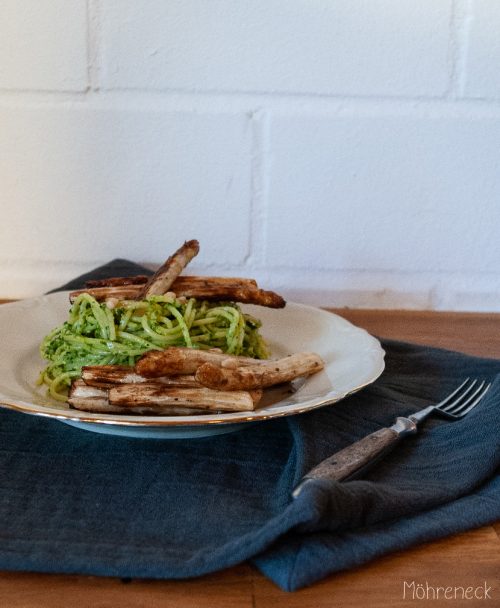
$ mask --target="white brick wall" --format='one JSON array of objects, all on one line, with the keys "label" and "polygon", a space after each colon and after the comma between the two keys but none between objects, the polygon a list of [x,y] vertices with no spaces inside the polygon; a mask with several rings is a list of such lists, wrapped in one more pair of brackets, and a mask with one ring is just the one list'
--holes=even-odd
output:
[{"label": "white brick wall", "polygon": [[[370,267],[385,271],[404,270],[413,273],[435,271],[495,272],[500,266],[500,248],[487,246],[495,240],[499,210],[500,174],[497,163],[491,162],[500,147],[500,123],[498,119],[478,119],[473,126],[459,118],[438,118],[386,115],[318,117],[292,116],[273,120],[270,145],[274,156],[269,191],[267,264],[282,267],[289,265],[306,270],[315,266],[328,270],[350,269],[360,271]],[[299,221],[302,232],[313,237],[314,248],[309,239],[297,239],[293,249],[283,249],[280,241],[294,241]],[[332,144],[339,149],[328,154],[324,153]]]},{"label": "white brick wall", "polygon": [[184,0],[153,1],[116,0],[102,3],[102,87],[107,88],[129,88],[196,91],[243,91],[279,93],[374,95],[442,95],[447,86],[448,25],[451,1],[416,0],[312,0],[287,2],[283,0]]},{"label": "white brick wall", "polygon": [[491,0],[173,0],[0,0],[0,297],[33,296],[116,256],[150,264],[159,263],[186,238],[199,238],[202,247],[193,271],[251,276],[291,298],[321,305],[500,311],[500,247],[497,231],[500,219],[500,2]]},{"label": "white brick wall", "polygon": [[499,61],[500,53],[500,13],[498,0],[475,0],[473,13],[471,13],[470,36],[467,58],[467,68],[465,74],[465,96],[472,98],[500,98],[500,65]]},{"label": "white brick wall", "polygon": [[63,91],[83,91],[88,87],[86,1],[80,0],[0,0],[0,89],[13,90],[24,90],[29,89]]},{"label": "white brick wall", "polygon": [[[20,235],[24,244],[29,244],[29,257],[51,263],[94,263],[117,255],[152,261],[152,255],[162,252],[188,234],[205,234],[203,262],[215,264],[227,258],[227,251],[231,252],[231,263],[241,265],[249,253],[251,142],[248,117],[244,115],[214,114],[114,108],[90,108],[80,104],[73,107],[48,106],[33,108],[2,107],[2,115],[5,120],[0,146],[3,161],[0,166],[0,182],[6,191],[15,192],[21,204],[10,206],[8,229],[1,240],[5,252],[20,251]],[[228,231],[228,206],[236,220]]]}]

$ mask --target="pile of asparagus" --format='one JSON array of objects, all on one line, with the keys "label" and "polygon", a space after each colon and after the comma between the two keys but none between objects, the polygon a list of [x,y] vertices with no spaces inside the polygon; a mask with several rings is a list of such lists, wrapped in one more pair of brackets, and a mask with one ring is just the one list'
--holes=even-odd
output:
[{"label": "pile of asparagus", "polygon": [[322,360],[316,353],[299,353],[277,360],[260,361],[251,358],[229,355],[215,349],[203,351],[181,347],[170,347],[163,351],[149,351],[140,358],[134,367],[111,365],[82,367],[82,378],[73,382],[68,399],[69,404],[75,408],[93,412],[129,414],[186,415],[220,412],[253,411],[262,397],[263,389],[320,371],[324,365]]}]

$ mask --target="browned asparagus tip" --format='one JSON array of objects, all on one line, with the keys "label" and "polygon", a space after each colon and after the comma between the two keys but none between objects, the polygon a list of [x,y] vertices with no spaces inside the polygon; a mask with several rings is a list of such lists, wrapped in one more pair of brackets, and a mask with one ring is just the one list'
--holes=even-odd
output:
[{"label": "browned asparagus tip", "polygon": [[187,265],[199,252],[199,243],[196,239],[185,242],[175,253],[168,258],[165,262],[148,281],[141,290],[138,295],[138,299],[143,299],[153,295],[161,295],[166,293],[170,288],[176,279]]}]

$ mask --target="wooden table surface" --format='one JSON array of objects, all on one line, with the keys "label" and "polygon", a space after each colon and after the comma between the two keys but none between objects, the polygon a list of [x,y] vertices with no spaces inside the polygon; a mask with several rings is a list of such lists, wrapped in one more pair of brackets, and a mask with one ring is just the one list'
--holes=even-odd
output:
[{"label": "wooden table surface", "polygon": [[[153,607],[192,608],[234,607],[253,608],[289,607],[306,608],[360,607],[373,608],[400,607],[409,605],[450,606],[500,606],[500,522],[493,525],[384,557],[354,570],[334,575],[308,588],[292,593],[283,592],[247,563],[222,572],[187,581],[122,581],[118,579],[85,576],[49,575],[30,573],[0,573],[0,606],[7,608],[53,608],[92,607],[147,608]],[[435,345],[472,354],[500,358],[500,315],[342,309],[334,311],[356,324],[379,336]],[[471,587],[477,599],[432,599],[432,587]],[[404,583],[429,585],[427,599],[412,599],[410,589]],[[486,584],[491,599],[481,599]]]}]

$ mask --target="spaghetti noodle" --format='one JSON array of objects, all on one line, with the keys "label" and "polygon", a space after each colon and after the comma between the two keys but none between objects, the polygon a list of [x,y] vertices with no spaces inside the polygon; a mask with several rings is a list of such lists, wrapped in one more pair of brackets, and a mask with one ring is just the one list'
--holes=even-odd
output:
[{"label": "spaghetti noodle", "polygon": [[80,377],[82,365],[133,365],[145,351],[162,350],[170,346],[183,346],[202,349],[219,348],[226,353],[264,359],[268,357],[267,346],[259,333],[260,321],[242,312],[237,304],[220,302],[211,303],[190,298],[186,301],[165,296],[153,296],[145,300],[120,302],[115,308],[110,308],[104,303],[100,303],[88,293],[83,293],[76,298],[70,309],[68,321],[51,331],[43,340],[40,347],[41,356],[50,362],[39,376],[39,384],[46,383],[50,396],[61,401],[67,400],[67,389],[74,378]]}]

